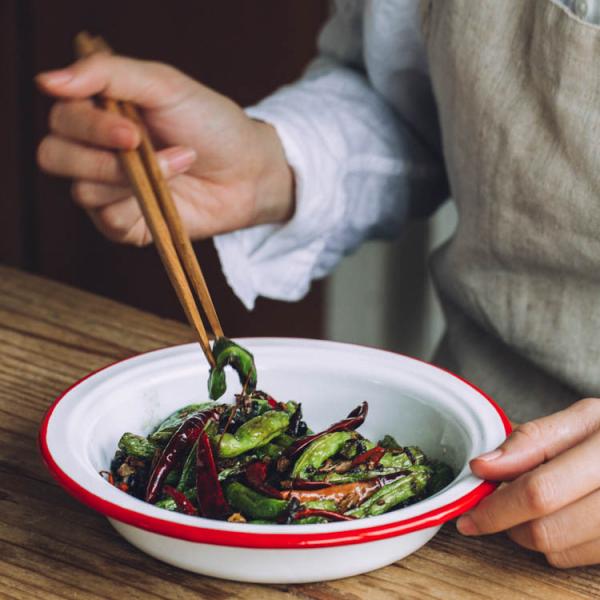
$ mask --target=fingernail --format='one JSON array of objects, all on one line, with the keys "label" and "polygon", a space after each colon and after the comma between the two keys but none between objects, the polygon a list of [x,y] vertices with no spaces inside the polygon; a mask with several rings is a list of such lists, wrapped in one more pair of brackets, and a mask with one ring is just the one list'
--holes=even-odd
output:
[{"label": "fingernail", "polygon": [[178,148],[170,151],[166,158],[169,165],[169,170],[175,172],[183,171],[189,167],[196,159],[196,152],[190,148]]},{"label": "fingernail", "polygon": [[73,76],[71,72],[67,70],[57,70],[38,74],[37,79],[46,85],[55,86],[63,85],[67,83],[73,79]]},{"label": "fingernail", "polygon": [[459,518],[456,524],[457,530],[463,535],[469,536],[477,534],[477,529],[475,523],[469,514],[465,514]]},{"label": "fingernail", "polygon": [[495,449],[495,450],[485,453],[477,457],[477,460],[479,460],[487,462],[492,461],[497,459],[502,455],[503,451],[500,449]]}]

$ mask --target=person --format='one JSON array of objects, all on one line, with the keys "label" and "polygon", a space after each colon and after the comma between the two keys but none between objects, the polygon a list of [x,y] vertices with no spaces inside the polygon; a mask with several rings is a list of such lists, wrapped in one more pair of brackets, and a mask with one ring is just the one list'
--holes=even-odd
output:
[{"label": "person", "polygon": [[82,60],[66,68],[38,75],[40,89],[58,99],[49,115],[50,133],[39,145],[38,162],[45,171],[74,179],[73,196],[108,239],[138,245],[149,244],[150,236],[114,151],[135,148],[141,138],[133,122],[97,109],[89,98],[97,93],[134,102],[142,108],[147,125],[160,146],[160,160],[189,233],[195,240],[213,235],[228,282],[249,308],[258,294],[294,301],[365,238],[394,235],[411,215],[428,215],[451,194],[458,207],[459,225],[452,239],[432,257],[432,271],[445,311],[448,329],[435,360],[482,386],[521,424],[500,448],[471,462],[473,472],[484,478],[508,482],[457,521],[459,532],[472,536],[504,531],[518,544],[543,553],[554,567],[600,563],[600,399],[599,293],[600,219],[595,192],[600,181],[595,152],[600,124],[600,72],[594,67],[600,36],[597,1],[545,0],[521,2],[408,0],[340,0],[319,39],[319,55],[301,79],[245,111],[230,100],[167,65],[105,55]]}]

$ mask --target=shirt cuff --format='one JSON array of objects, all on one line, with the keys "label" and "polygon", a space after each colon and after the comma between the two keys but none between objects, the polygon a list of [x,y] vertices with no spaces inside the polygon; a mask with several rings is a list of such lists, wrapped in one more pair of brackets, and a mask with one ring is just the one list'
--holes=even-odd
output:
[{"label": "shirt cuff", "polygon": [[[226,280],[235,293],[249,310],[253,309],[258,295],[278,300],[293,301],[301,299],[309,290],[318,258],[323,251],[327,232],[341,217],[335,203],[326,200],[333,190],[323,190],[323,182],[335,180],[336,163],[321,152],[317,158],[311,148],[301,145],[307,137],[302,117],[285,106],[285,101],[271,97],[254,107],[245,110],[249,116],[271,124],[277,129],[287,160],[295,175],[295,212],[291,220],[284,224],[257,226],[217,236],[214,241]],[[320,178],[305,177],[305,173],[312,172],[309,163],[313,160],[319,160]]]}]

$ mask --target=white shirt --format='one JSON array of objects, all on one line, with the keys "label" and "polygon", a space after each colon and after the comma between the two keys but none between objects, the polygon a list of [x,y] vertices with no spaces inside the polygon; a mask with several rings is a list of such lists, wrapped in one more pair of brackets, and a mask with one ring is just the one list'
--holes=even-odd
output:
[{"label": "white shirt", "polygon": [[[334,13],[319,37],[319,55],[299,81],[278,91],[247,111],[250,116],[270,123],[278,130],[288,162],[294,170],[296,187],[296,210],[292,219],[284,225],[263,225],[215,237],[215,243],[227,281],[245,305],[251,309],[258,295],[284,300],[298,300],[307,292],[312,280],[327,275],[344,255],[354,250],[365,238],[396,236],[403,222],[412,214],[428,215],[448,196],[434,101],[430,86],[425,51],[420,29],[419,2],[415,0],[336,0]],[[563,4],[579,18],[595,23],[600,23],[600,0],[562,0]]]}]

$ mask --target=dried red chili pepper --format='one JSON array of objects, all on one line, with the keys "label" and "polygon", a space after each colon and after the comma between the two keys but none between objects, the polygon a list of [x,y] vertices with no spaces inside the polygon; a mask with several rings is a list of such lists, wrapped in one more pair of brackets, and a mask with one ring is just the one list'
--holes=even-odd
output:
[{"label": "dried red chili pepper", "polygon": [[224,495],[223,490],[218,478],[218,474],[211,444],[206,432],[203,430],[198,438],[198,442],[196,456],[196,487],[198,503],[201,514],[206,517],[213,518],[222,518],[232,513],[232,511]]},{"label": "dried red chili pepper", "polygon": [[383,456],[386,451],[384,447],[376,446],[375,447],[360,454],[355,457],[352,461],[351,469],[359,465],[366,463],[372,463],[373,465],[377,465]]},{"label": "dried red chili pepper", "polygon": [[245,472],[245,478],[248,485],[256,491],[262,493],[271,497],[281,499],[283,494],[278,490],[266,482],[268,471],[268,464],[263,461],[254,461],[247,466]]},{"label": "dried red chili pepper", "polygon": [[219,412],[213,409],[209,409],[194,414],[184,421],[171,438],[154,466],[147,485],[145,501],[153,503],[158,500],[163,483],[167,476],[180,461],[183,457],[186,451],[190,449],[203,431],[207,423],[211,420],[217,418]]},{"label": "dried red chili pepper", "polygon": [[369,480],[339,484],[324,488],[318,489],[293,489],[285,490],[281,492],[283,499],[288,500],[295,498],[302,504],[309,502],[325,500],[333,500],[339,505],[343,505],[346,510],[359,505],[384,486],[407,474],[409,471],[400,471],[387,475],[380,476]]},{"label": "dried red chili pepper", "polygon": [[110,484],[114,486],[115,485],[114,478],[111,472],[109,471],[103,470],[98,473],[104,478],[106,475],[106,481]]},{"label": "dried red chili pepper", "polygon": [[292,519],[297,520],[304,518],[311,517],[323,517],[329,520],[336,521],[351,521],[356,519],[352,516],[321,509],[306,509],[294,513],[292,516]]},{"label": "dried red chili pepper", "polygon": [[293,457],[298,454],[314,441],[326,434],[341,431],[353,430],[359,427],[364,421],[367,415],[368,409],[368,402],[363,402],[362,404],[349,413],[347,417],[339,422],[335,423],[325,430],[313,435],[305,437],[291,445],[284,454],[289,457]]},{"label": "dried red chili pepper", "polygon": [[170,496],[176,503],[179,509],[184,513],[190,515],[195,515],[199,514],[197,510],[186,496],[185,494],[179,491],[175,488],[169,485],[164,485],[163,492]]}]

